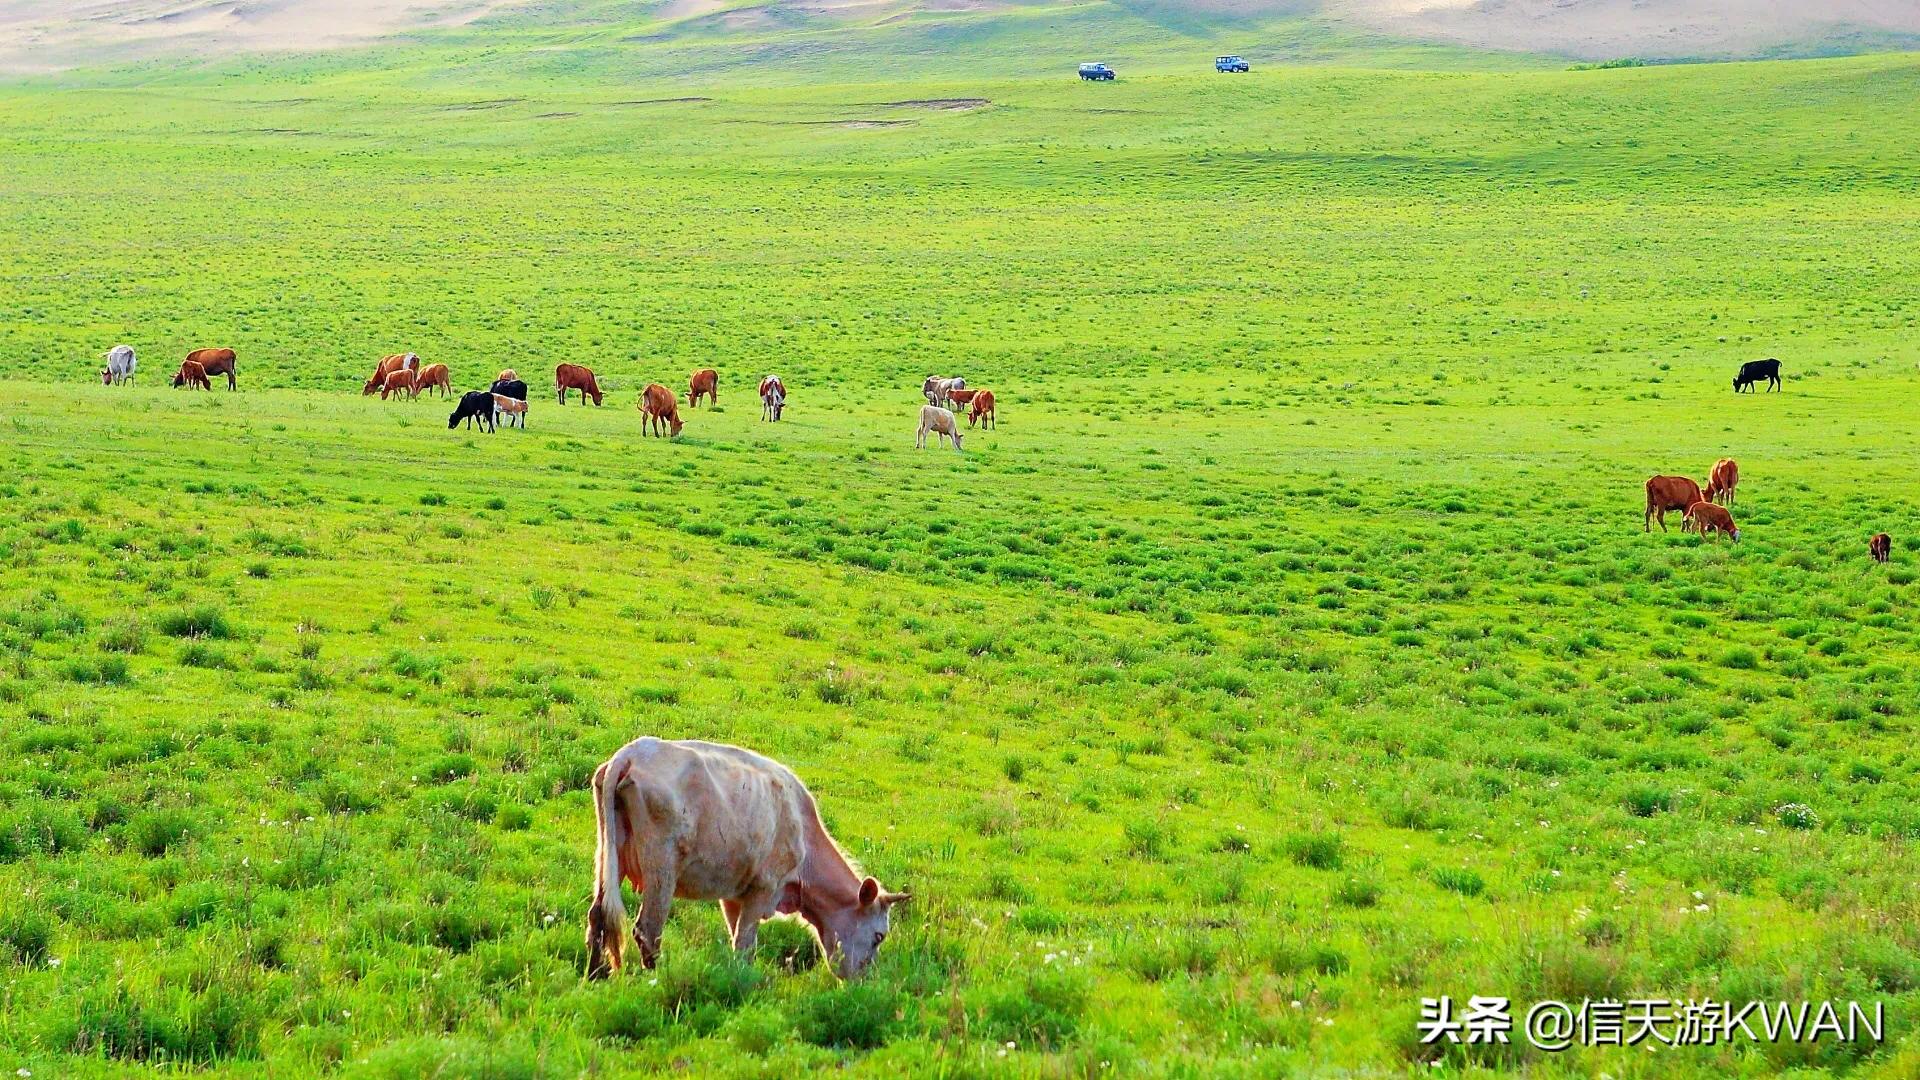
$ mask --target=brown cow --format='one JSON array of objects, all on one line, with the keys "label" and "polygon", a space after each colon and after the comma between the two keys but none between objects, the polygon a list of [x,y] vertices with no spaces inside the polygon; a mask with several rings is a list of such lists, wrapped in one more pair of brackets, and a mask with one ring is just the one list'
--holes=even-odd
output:
[{"label": "brown cow", "polygon": [[1739,532],[1728,510],[1723,506],[1701,499],[1690,505],[1685,512],[1683,530],[1689,525],[1704,538],[1710,534],[1717,532],[1727,535],[1732,541],[1738,542]]},{"label": "brown cow", "polygon": [[1874,560],[1880,563],[1885,563],[1890,559],[1891,539],[1888,533],[1882,532],[1871,537],[1869,541],[1869,551]]},{"label": "brown cow", "polygon": [[569,390],[580,390],[583,404],[589,397],[597,407],[602,403],[602,394],[592,371],[586,367],[569,363],[563,363],[556,366],[555,373],[559,403],[564,405]]},{"label": "brown cow", "polygon": [[1649,532],[1656,517],[1665,532],[1664,513],[1670,510],[1684,511],[1695,502],[1702,501],[1701,489],[1690,477],[1657,475],[1646,480],[1646,508],[1642,531]]},{"label": "brown cow", "polygon": [[1717,461],[1711,471],[1705,489],[1708,501],[1723,504],[1730,507],[1734,504],[1734,495],[1738,480],[1738,466],[1734,459],[1722,458]]},{"label": "brown cow", "polygon": [[823,826],[814,798],[792,769],[759,754],[725,744],[644,737],[627,744],[596,770],[592,779],[596,820],[595,882],[586,925],[587,976],[598,980],[621,966],[626,912],[620,886],[623,878],[641,894],[641,905],[633,933],[643,967],[654,968],[673,899],[718,900],[737,955],[750,960],[760,922],[775,915],[796,914],[815,932],[820,948],[843,979],[863,973],[890,931],[890,908],[911,897],[887,891],[850,862]]},{"label": "brown cow", "polygon": [[683,425],[677,413],[677,397],[660,384],[650,383],[645,387],[640,401],[635,404],[643,413],[643,432],[659,435],[668,435],[667,427],[670,423],[670,434],[675,437],[681,432]]},{"label": "brown cow", "polygon": [[211,385],[203,365],[190,359],[184,362],[171,383],[175,387],[199,388],[211,391]]},{"label": "brown cow", "polygon": [[451,397],[450,374],[447,365],[438,363],[419,369],[416,379],[416,394],[430,391],[437,388],[443,392],[443,397]]},{"label": "brown cow", "polygon": [[418,358],[415,353],[390,354],[380,360],[374,373],[363,386],[363,396],[369,396],[379,391],[384,387],[387,376],[396,370],[407,368],[418,368]]},{"label": "brown cow", "polygon": [[380,397],[383,401],[388,399],[391,394],[410,398],[417,397],[418,391],[417,373],[408,367],[389,372],[381,389]]},{"label": "brown cow", "polygon": [[992,391],[983,389],[976,392],[972,400],[972,406],[968,416],[970,429],[978,419],[983,427],[997,427],[997,414],[995,410],[995,398]]},{"label": "brown cow", "polygon": [[690,379],[689,402],[690,407],[697,407],[699,399],[704,395],[709,398],[710,405],[717,405],[717,372],[709,367],[693,373]]},{"label": "brown cow", "polygon": [[[202,370],[203,378],[225,374],[227,378],[230,391],[237,389],[236,368],[236,355],[232,349],[215,348],[195,350],[187,356],[186,361],[198,364]],[[174,383],[176,387],[182,385],[181,375],[177,374]]]},{"label": "brown cow", "polygon": [[947,392],[947,399],[949,404],[969,405],[980,391],[971,389],[952,389]]}]

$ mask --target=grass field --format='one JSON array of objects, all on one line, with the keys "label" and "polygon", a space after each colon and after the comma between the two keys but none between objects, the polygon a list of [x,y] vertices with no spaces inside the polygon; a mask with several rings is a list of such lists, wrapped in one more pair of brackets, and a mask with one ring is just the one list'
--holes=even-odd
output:
[{"label": "grass field", "polygon": [[[1275,67],[1231,79],[1158,65],[1106,87],[1023,73],[1013,60],[871,70],[829,52],[791,68],[668,79],[708,44],[501,49],[462,36],[357,54],[97,74],[0,88],[0,370],[8,454],[0,579],[0,1069],[65,1078],[149,1068],[212,1076],[788,1075],[833,1066],[855,1076],[1371,1076],[1484,1070],[1541,1077],[1912,1076],[1920,1072],[1916,575],[1920,61],[1912,57],[1576,72]],[[711,905],[677,906],[661,971],[584,984],[581,926],[592,870],[591,769],[643,733],[739,742],[786,760],[812,785],[839,840],[887,884],[916,893],[868,979],[836,984],[796,926],[770,925],[754,966],[730,961]],[[1888,1003],[1887,1045],[1446,1052],[1416,1044],[1419,998],[1854,998]],[[459,389],[513,365],[539,389],[561,359],[593,365],[610,394],[602,410],[534,401],[527,432],[448,432],[445,404],[361,399],[374,360],[402,348],[451,366]],[[1737,547],[1633,528],[1650,472],[1704,473],[1723,454],[1741,461]],[[937,370],[999,391],[1002,423],[952,452],[912,449],[920,377]],[[680,440],[639,438],[638,387],[718,367],[722,408],[688,413]],[[205,344],[239,351],[240,394],[167,391],[163,371]],[[1734,397],[1732,371],[1761,355],[1784,360],[1784,393]],[[98,386],[98,354],[123,339],[141,350],[135,389]],[[788,422],[761,425],[751,385],[768,370],[788,379]],[[1890,565],[1866,559],[1868,534],[1896,536]]]}]

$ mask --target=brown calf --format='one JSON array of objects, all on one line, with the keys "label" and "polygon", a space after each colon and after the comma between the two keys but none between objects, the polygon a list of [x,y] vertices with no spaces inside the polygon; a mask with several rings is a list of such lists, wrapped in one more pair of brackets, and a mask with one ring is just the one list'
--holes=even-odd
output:
[{"label": "brown calf", "polygon": [[1685,513],[1685,521],[1704,538],[1718,531],[1737,543],[1739,536],[1739,531],[1726,507],[1702,499],[1689,506]]},{"label": "brown calf", "polygon": [[697,407],[701,396],[708,397],[710,405],[717,405],[717,372],[709,367],[693,373],[690,379],[689,400],[690,407]]},{"label": "brown calf", "polygon": [[677,397],[660,384],[650,383],[645,388],[637,406],[643,413],[643,433],[676,436],[681,432],[683,425],[677,413]]},{"label": "brown calf", "polygon": [[1880,563],[1885,563],[1890,559],[1891,541],[1889,534],[1882,532],[1871,537],[1869,541],[1869,551],[1874,560]]},{"label": "brown calf", "polygon": [[971,409],[968,414],[969,428],[973,427],[977,419],[983,427],[997,427],[997,414],[995,410],[995,398],[992,390],[978,390],[972,398]]},{"label": "brown calf", "polygon": [[171,383],[175,387],[197,388],[211,390],[211,384],[203,365],[190,359],[184,362]]},{"label": "brown calf", "polygon": [[1734,459],[1722,458],[1717,461],[1711,470],[1705,490],[1709,501],[1720,503],[1730,507],[1734,502],[1735,489],[1738,482],[1738,466]]},{"label": "brown calf", "polygon": [[381,389],[380,396],[383,401],[388,399],[391,394],[409,398],[416,397],[418,392],[417,373],[410,368],[402,368],[388,373]]}]

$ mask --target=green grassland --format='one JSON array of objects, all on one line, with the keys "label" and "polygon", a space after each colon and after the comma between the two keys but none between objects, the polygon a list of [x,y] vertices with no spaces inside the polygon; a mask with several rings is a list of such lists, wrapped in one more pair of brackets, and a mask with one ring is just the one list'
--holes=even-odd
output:
[{"label": "green grassland", "polygon": [[[1920,65],[1913,57],[1577,72],[1430,50],[1432,71],[1262,65],[1251,77],[1212,76],[1204,34],[1140,32],[1143,75],[1096,87],[1022,61],[1060,28],[1021,11],[974,75],[951,49],[870,69],[864,48],[798,50],[794,66],[710,67],[703,37],[500,29],[322,57],[131,69],[0,88],[0,440],[0,647],[0,1068],[66,1078],[150,1068],[198,1075],[511,1077],[593,1075],[1255,1076],[1516,1073],[1540,1077],[1911,1076],[1920,1071],[1916,580]],[[852,855],[914,899],[866,980],[836,984],[794,926],[770,926],[753,966],[731,962],[710,904],[676,908],[661,971],[582,982],[595,764],[642,733],[740,742],[794,765]],[[1883,999],[1889,1045],[1443,1053],[1415,1043],[1420,996]],[[445,403],[363,400],[357,388],[379,355],[410,348],[470,389],[511,365],[539,389],[556,361],[589,363],[610,391],[601,410],[535,399],[527,431],[448,432]],[[1738,546],[1639,528],[1642,479],[1739,458]],[[999,392],[1002,423],[953,452],[912,449],[920,377],[938,370]],[[639,438],[638,388],[718,367],[722,408],[690,412],[680,440]],[[239,350],[240,394],[168,391],[163,370],[206,344]],[[1734,397],[1736,364],[1770,354],[1786,363],[1785,393]],[[98,386],[98,354],[123,339],[143,357],[135,389]],[[775,370],[792,389],[787,423],[760,424],[752,383]],[[1889,566],[1866,559],[1866,536],[1897,537]]]}]

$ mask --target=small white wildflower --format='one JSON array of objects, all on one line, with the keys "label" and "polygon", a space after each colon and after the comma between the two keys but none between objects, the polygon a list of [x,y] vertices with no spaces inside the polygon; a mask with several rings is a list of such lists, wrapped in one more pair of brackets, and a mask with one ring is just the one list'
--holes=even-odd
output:
[{"label": "small white wildflower", "polygon": [[1298,1009],[1302,1008],[1302,1002],[1298,1000],[1293,1000],[1291,1003],[1291,1008]]},{"label": "small white wildflower", "polygon": [[1696,900],[1703,899],[1704,895],[1702,891],[1696,889],[1692,894]]},{"label": "small white wildflower", "polygon": [[1007,1050],[1013,1050],[1017,1048],[1017,1043],[1014,1041],[1007,1041],[1004,1045]]},{"label": "small white wildflower", "polygon": [[56,968],[60,967],[63,961],[58,957],[52,957],[47,960],[47,966],[50,968]]},{"label": "small white wildflower", "polygon": [[1701,903],[1694,906],[1694,910],[1697,912],[1707,912],[1711,907],[1705,903]]}]

